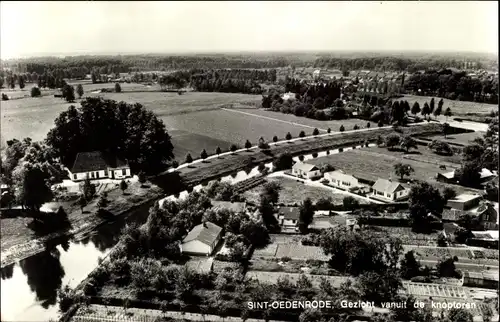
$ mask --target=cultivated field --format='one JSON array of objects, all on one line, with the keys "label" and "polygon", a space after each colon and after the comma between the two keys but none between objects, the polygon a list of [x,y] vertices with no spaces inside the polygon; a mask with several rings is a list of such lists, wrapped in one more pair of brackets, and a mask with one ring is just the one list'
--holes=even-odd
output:
[{"label": "cultivated field", "polygon": [[465,146],[471,144],[471,141],[477,138],[481,138],[483,137],[485,133],[483,132],[468,132],[470,133],[465,133],[449,135],[445,138],[442,135],[429,137],[427,138],[435,140],[434,139],[445,142],[463,145]]},{"label": "cultivated field", "polygon": [[[292,283],[296,283],[301,274],[295,273],[276,272],[254,271],[248,271],[245,277],[258,280],[260,282],[277,284],[275,283],[281,278],[288,278]],[[311,281],[314,287],[319,287],[321,280],[321,278],[325,278],[329,280],[334,288],[339,288],[342,283],[346,282],[350,278],[343,276],[315,275],[305,274]]]},{"label": "cultivated field", "polygon": [[[461,101],[455,100],[443,99],[444,102],[443,107],[443,113],[449,106],[454,116],[455,115],[464,115],[468,113],[489,114],[493,110],[497,110],[497,106],[493,104],[482,103]],[[411,107],[415,103],[413,102],[417,101],[422,109],[425,102],[430,103],[432,97],[425,96],[406,95],[400,100],[407,100]],[[435,97],[434,96],[435,103],[437,108],[437,104],[441,98]]]},{"label": "cultivated field", "polygon": [[[281,177],[283,178],[269,178],[268,181],[274,181],[279,183],[282,188],[280,192],[279,203],[282,203],[286,205],[299,204],[307,197],[311,198],[312,202],[314,203],[321,198],[331,198],[332,202],[336,204],[341,204],[346,195],[333,193],[329,189],[325,189],[318,187],[310,186],[292,179]],[[258,203],[262,187],[259,186],[250,190],[249,190],[244,193],[244,197],[251,202]],[[358,200],[362,203],[365,200]]]},{"label": "cultivated field", "polygon": [[298,243],[282,244],[284,243],[272,243],[263,249],[255,250],[253,256],[256,257],[268,257],[280,259],[285,258],[289,258],[293,260],[313,260],[328,261],[330,257],[324,254],[322,249],[320,247],[310,246],[305,246]]},{"label": "cultivated field", "polygon": [[[298,136],[301,130],[305,130],[306,134],[311,134],[314,128],[318,128],[318,130],[326,132],[329,127],[333,131],[338,131],[342,124],[346,130],[351,130],[356,124],[360,128],[365,128],[368,121],[357,119],[334,120],[322,121],[311,119],[304,117],[299,117],[292,114],[284,114],[280,112],[269,111],[262,109],[231,109],[235,112],[255,115],[257,117],[268,119],[274,119],[282,121],[295,123],[309,127],[309,129],[299,129],[298,133],[290,132],[294,137]],[[377,125],[371,121],[371,126],[375,126]]]}]

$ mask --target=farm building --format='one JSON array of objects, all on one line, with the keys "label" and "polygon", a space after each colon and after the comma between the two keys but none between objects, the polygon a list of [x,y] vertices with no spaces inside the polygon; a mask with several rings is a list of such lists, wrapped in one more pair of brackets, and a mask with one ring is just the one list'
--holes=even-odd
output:
[{"label": "farm building", "polygon": [[[456,173],[455,171],[451,171],[449,172],[441,173],[437,173],[436,178],[438,181],[446,183],[457,183],[458,181],[456,177]],[[484,168],[479,172],[480,176],[480,182],[483,184],[495,179],[497,175],[488,169]]]},{"label": "farm building", "polygon": [[355,189],[361,186],[358,181],[358,179],[351,175],[345,173],[344,171],[340,170],[335,170],[337,171],[328,172],[324,174],[324,178],[328,180],[330,185],[341,188],[349,190]]},{"label": "farm building", "polygon": [[446,206],[450,208],[461,210],[467,210],[475,207],[479,205],[480,200],[482,199],[481,195],[471,194],[461,194],[452,199],[448,200]]},{"label": "farm building", "polygon": [[455,177],[455,171],[451,171],[449,172],[441,173],[437,173],[436,178],[437,181],[445,183],[456,183],[457,181]]},{"label": "farm building", "polygon": [[[467,245],[471,246],[475,246],[489,248],[498,249],[499,245],[498,231],[472,231],[472,237],[468,238],[466,242]],[[494,235],[494,232],[496,232],[496,235]]]},{"label": "farm building", "polygon": [[498,289],[499,285],[499,276],[498,271],[491,272],[487,271],[479,272],[466,271],[463,272],[462,283],[463,286],[474,287],[489,288],[494,289]]},{"label": "farm building", "polygon": [[296,176],[309,179],[316,178],[321,176],[321,172],[319,168],[315,165],[301,162],[298,162],[293,165],[292,170],[292,174]]},{"label": "farm building", "polygon": [[279,207],[278,212],[275,216],[283,230],[290,230],[297,231],[300,214],[300,210],[299,207]]},{"label": "farm building", "polygon": [[210,222],[205,222],[194,227],[183,240],[181,246],[181,252],[186,254],[199,255],[204,255],[209,256],[213,252],[220,240],[221,236],[222,228]]},{"label": "farm building", "polygon": [[371,196],[377,199],[381,199],[387,201],[399,201],[404,199],[408,197],[409,193],[409,189],[406,188],[398,182],[390,180],[384,179],[379,178],[372,187],[373,195]]},{"label": "farm building", "polygon": [[239,202],[219,201],[211,201],[212,206],[215,211],[224,209],[233,211],[237,213],[244,212],[246,212],[247,207],[246,206],[246,202]]},{"label": "farm building", "polygon": [[72,181],[79,181],[87,179],[85,178],[94,179],[101,179],[105,178],[114,179],[121,179],[131,177],[131,173],[130,168],[127,162],[119,159],[115,156],[107,155],[104,153],[97,151],[92,152],[84,152],[78,153],[69,174]]}]

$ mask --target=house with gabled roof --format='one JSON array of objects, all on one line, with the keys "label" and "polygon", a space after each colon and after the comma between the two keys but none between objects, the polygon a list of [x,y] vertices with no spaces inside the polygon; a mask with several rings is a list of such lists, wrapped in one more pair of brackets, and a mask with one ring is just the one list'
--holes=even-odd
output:
[{"label": "house with gabled roof", "polygon": [[324,174],[324,178],[328,181],[330,185],[336,187],[348,190],[352,190],[361,187],[357,178],[352,175],[348,174],[341,170],[337,170],[329,172],[328,172]]},{"label": "house with gabled roof", "polygon": [[385,201],[392,202],[400,201],[406,199],[409,195],[410,190],[405,187],[399,182],[385,179],[379,178],[372,187],[373,194],[370,196],[376,199],[380,199]]},{"label": "house with gabled roof", "polygon": [[91,152],[81,152],[77,154],[72,168],[68,170],[71,181],[79,181],[87,179],[122,179],[131,177],[131,171],[127,162],[116,157],[116,156],[98,151]]},{"label": "house with gabled roof", "polygon": [[319,168],[315,165],[301,162],[296,162],[292,167],[292,174],[296,176],[309,179],[316,178],[321,176],[321,172]]},{"label": "house with gabled roof", "polygon": [[292,230],[297,231],[298,229],[298,225],[300,217],[300,208],[298,207],[279,207],[278,212],[275,216],[279,224],[282,228],[284,230]]},{"label": "house with gabled roof", "polygon": [[214,250],[217,246],[221,238],[222,228],[217,225],[210,222],[203,222],[192,229],[182,241],[181,248],[181,252],[185,254],[198,255],[203,255],[208,256],[213,253]]}]

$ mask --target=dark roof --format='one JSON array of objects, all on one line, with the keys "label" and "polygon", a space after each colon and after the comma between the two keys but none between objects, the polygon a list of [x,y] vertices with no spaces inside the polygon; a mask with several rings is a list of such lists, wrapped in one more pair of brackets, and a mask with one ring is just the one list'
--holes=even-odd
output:
[{"label": "dark roof", "polygon": [[486,271],[480,272],[464,271],[466,272],[463,272],[464,278],[475,279],[487,280],[499,282],[499,277],[498,272],[490,272]]},{"label": "dark roof", "polygon": [[210,222],[205,222],[194,227],[183,240],[183,243],[186,243],[190,241],[197,240],[203,243],[211,246],[220,234],[222,230],[222,228]]},{"label": "dark roof", "polygon": [[284,216],[284,219],[293,220],[299,220],[300,215],[300,211],[299,207],[280,207],[279,212],[281,214]]},{"label": "dark roof", "polygon": [[104,170],[108,168],[119,168],[128,167],[128,163],[124,161],[112,156],[99,151],[94,151],[92,152],[81,152],[77,154],[75,161],[71,170],[72,173],[76,173],[85,172],[91,171]]}]

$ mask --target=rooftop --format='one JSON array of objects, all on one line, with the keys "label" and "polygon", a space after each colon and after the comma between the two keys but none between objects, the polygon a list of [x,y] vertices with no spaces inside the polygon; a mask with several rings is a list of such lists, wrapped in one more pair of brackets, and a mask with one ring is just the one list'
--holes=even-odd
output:
[{"label": "rooftop", "polygon": [[128,167],[128,164],[124,161],[119,159],[115,156],[109,155],[99,151],[95,151],[91,152],[82,152],[78,153],[75,159],[71,172],[74,173],[88,172],[91,171],[104,170],[108,168],[117,168]]},{"label": "rooftop", "polygon": [[194,227],[183,240],[183,244],[193,240],[197,240],[205,244],[212,245],[217,238],[220,234],[222,230],[222,228],[210,222],[205,222]]},{"label": "rooftop", "polygon": [[389,180],[385,179],[379,178],[372,187],[374,190],[381,191],[388,193],[392,193],[396,191],[399,187],[404,188],[399,182]]},{"label": "rooftop", "polygon": [[481,195],[475,194],[461,194],[450,200],[454,201],[458,201],[465,202],[477,199],[477,198],[481,198]]},{"label": "rooftop", "polygon": [[479,272],[469,271],[465,271],[464,273],[463,271],[464,277],[465,278],[466,277],[476,279],[490,280],[499,282],[499,272],[497,271],[487,271]]},{"label": "rooftop", "polygon": [[284,216],[284,219],[293,220],[299,220],[300,215],[300,211],[299,207],[280,207],[279,209],[279,213]]},{"label": "rooftop", "polygon": [[315,170],[319,170],[318,169],[315,165],[301,162],[298,162],[293,165],[293,169],[298,169],[307,172]]}]

